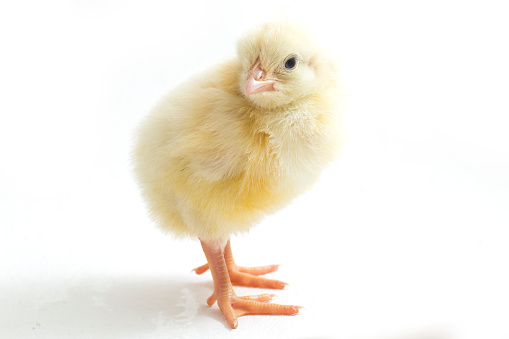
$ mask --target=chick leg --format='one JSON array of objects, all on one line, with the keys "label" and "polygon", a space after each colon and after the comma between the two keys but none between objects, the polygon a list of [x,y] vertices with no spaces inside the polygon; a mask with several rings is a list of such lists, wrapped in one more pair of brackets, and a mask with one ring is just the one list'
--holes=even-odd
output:
[{"label": "chick leg", "polygon": [[282,315],[292,315],[299,312],[300,306],[271,304],[262,302],[272,299],[273,295],[264,294],[257,296],[252,296],[240,297],[235,294],[231,282],[225,258],[226,250],[213,245],[201,241],[202,247],[207,259],[209,267],[211,271],[214,283],[214,294],[206,301],[211,306],[217,300],[218,305],[229,324],[233,328],[237,328],[238,324],[237,318],[244,315],[253,314]]},{"label": "chick leg", "polygon": [[[235,261],[234,261],[229,240],[224,250],[224,257],[232,285],[238,285],[251,287],[255,287],[277,289],[282,289],[288,284],[284,282],[272,279],[261,278],[257,276],[278,270],[279,265],[273,265],[258,267],[244,267],[236,265]],[[194,269],[197,274],[201,274],[205,272],[209,269],[209,265],[206,264]]]}]

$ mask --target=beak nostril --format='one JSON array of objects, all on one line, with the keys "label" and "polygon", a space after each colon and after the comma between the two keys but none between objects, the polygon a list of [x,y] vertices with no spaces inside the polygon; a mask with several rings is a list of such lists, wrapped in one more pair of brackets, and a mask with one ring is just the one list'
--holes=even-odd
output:
[{"label": "beak nostril", "polygon": [[266,73],[262,70],[259,69],[255,71],[254,77],[256,80],[260,80],[264,77],[264,73]]}]

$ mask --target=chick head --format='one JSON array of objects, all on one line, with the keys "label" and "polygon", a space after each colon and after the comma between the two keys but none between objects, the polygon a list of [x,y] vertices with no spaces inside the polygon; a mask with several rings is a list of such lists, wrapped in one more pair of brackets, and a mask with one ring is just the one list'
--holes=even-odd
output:
[{"label": "chick head", "polygon": [[240,76],[239,83],[241,90],[249,101],[260,108],[271,109],[284,106],[313,93],[322,87],[327,85],[332,70],[330,66],[306,33],[295,23],[288,20],[279,20],[265,23],[250,30],[240,38],[237,48],[238,54],[243,70]]}]

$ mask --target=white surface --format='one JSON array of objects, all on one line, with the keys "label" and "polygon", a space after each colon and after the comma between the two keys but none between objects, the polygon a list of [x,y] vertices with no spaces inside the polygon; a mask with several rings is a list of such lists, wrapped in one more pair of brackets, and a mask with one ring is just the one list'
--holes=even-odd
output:
[{"label": "white surface", "polygon": [[[502,2],[341,2],[337,4],[315,1],[218,3],[214,2],[186,3],[109,1],[34,2],[0,4],[0,32],[3,52],[0,56],[0,157],[0,338],[446,338],[509,338],[509,134],[507,14]],[[268,217],[248,235],[231,239],[235,257],[240,265],[284,264],[271,276],[291,283],[291,289],[276,292],[281,303],[305,305],[307,313],[292,317],[240,317],[238,330],[230,330],[216,306],[209,308],[204,302],[212,289],[211,275],[196,276],[189,270],[205,262],[198,242],[176,241],[160,233],[147,218],[129,170],[128,157],[134,126],[165,92],[196,71],[234,54],[235,37],[246,27],[275,8],[283,8],[316,24],[323,38],[340,57],[348,103],[345,109],[346,143],[341,157],[313,190],[276,215]],[[265,292],[237,287],[239,295]]]}]

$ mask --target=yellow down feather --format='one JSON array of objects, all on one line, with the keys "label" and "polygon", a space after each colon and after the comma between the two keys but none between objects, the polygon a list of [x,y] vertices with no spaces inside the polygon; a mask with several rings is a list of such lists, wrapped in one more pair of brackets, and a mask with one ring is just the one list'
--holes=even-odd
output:
[{"label": "yellow down feather", "polygon": [[[246,231],[266,214],[282,207],[313,184],[326,164],[333,158],[337,144],[336,114],[338,99],[335,65],[321,50],[315,47],[298,26],[287,21],[276,21],[260,25],[242,36],[238,45],[238,56],[192,78],[168,94],[152,111],[143,122],[138,130],[133,159],[136,176],[151,215],[162,228],[180,236],[198,237],[203,240],[223,242],[234,233]],[[247,96],[243,93],[247,72],[257,59],[261,61],[268,74],[279,79],[274,90]],[[289,55],[295,55],[300,63],[293,72],[286,72],[282,66]]]}]

